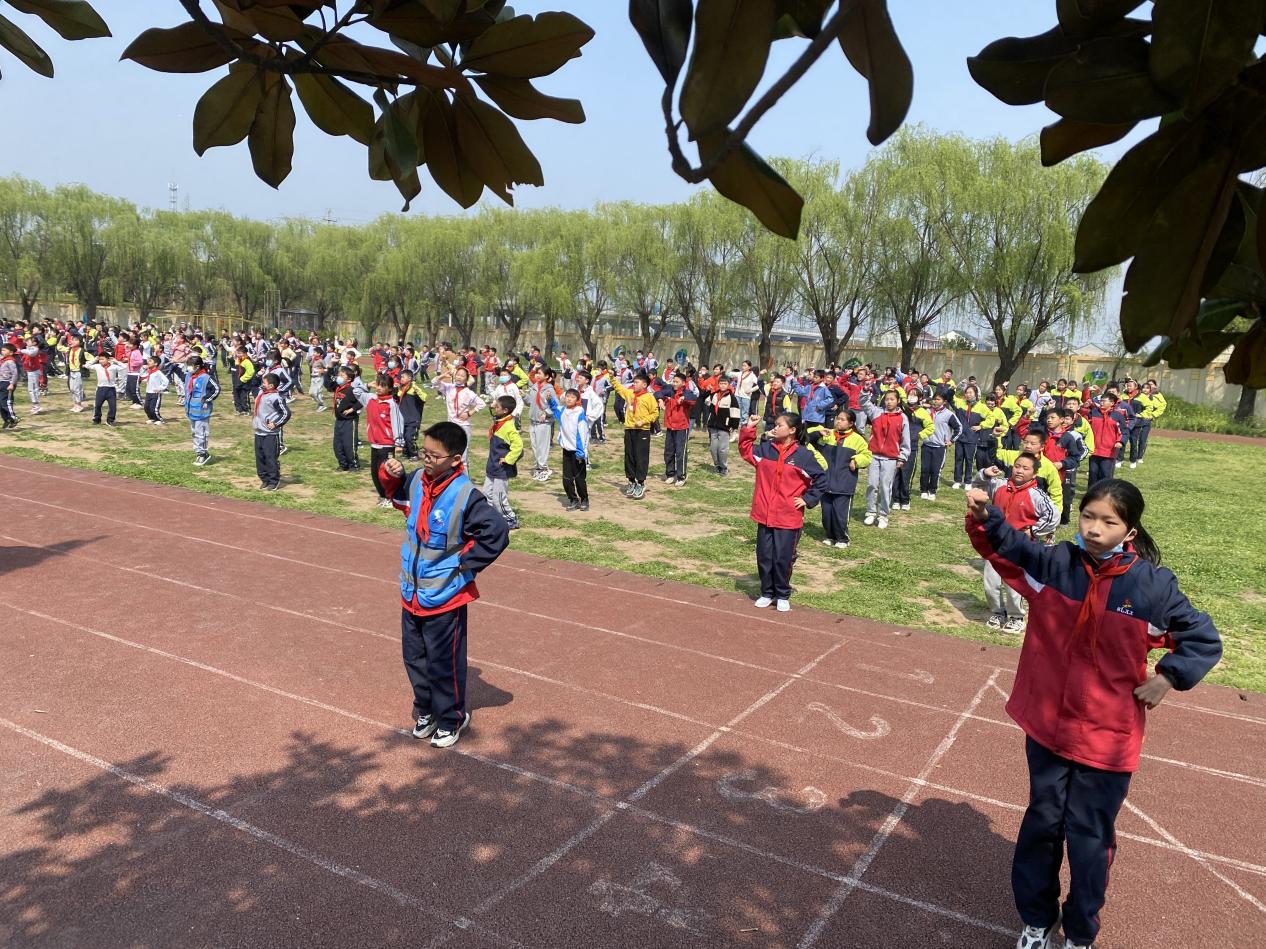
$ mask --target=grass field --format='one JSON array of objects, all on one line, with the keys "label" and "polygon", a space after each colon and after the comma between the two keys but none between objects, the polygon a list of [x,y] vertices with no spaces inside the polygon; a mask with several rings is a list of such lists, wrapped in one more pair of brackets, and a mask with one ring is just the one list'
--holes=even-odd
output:
[{"label": "grass field", "polygon": [[[524,527],[511,536],[514,549],[755,595],[754,524],[747,516],[753,475],[732,445],[730,478],[721,479],[707,469],[706,441],[692,438],[689,485],[671,489],[652,479],[644,502],[625,500],[620,427],[611,424],[609,444],[595,446],[596,467],[590,473],[591,512],[564,513],[559,476],[542,485],[524,477],[511,483],[511,495]],[[283,489],[275,494],[258,491],[248,419],[233,416],[227,394],[212,425],[212,462],[204,468],[193,467],[188,426],[171,398],[166,427],[146,426],[142,412],[121,407],[118,428],[92,427],[89,413],[71,414],[59,379],[41,415],[31,417],[24,399],[19,405],[20,428],[0,435],[0,452],[370,523],[400,526],[397,512],[378,510],[368,472],[338,473],[330,450],[331,413],[316,414],[307,399],[294,403],[295,416],[287,431],[288,452],[282,459]],[[1210,681],[1266,692],[1266,509],[1258,498],[1266,447],[1152,438],[1146,465],[1121,472],[1139,483],[1148,501],[1146,523],[1194,604],[1212,615],[1226,642],[1225,656]],[[1017,643],[1017,638],[987,629],[979,563],[962,530],[963,497],[944,484],[936,503],[915,501],[912,511],[895,513],[888,531],[862,527],[857,510],[848,550],[823,547],[819,515],[811,511],[796,567],[794,603],[994,643]],[[485,417],[477,425],[471,468],[478,483],[482,481]],[[652,443],[652,473],[662,473],[662,440]],[[433,398],[426,421],[436,420],[438,401]]]}]

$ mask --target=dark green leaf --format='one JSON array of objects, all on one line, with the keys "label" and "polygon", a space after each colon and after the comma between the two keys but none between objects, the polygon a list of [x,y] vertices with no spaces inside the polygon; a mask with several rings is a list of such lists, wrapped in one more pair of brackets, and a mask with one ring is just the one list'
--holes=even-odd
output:
[{"label": "dark green leaf", "polygon": [[1076,44],[1056,28],[1045,33],[1030,37],[1008,37],[989,43],[978,55],[967,60],[968,69],[975,82],[1007,105],[1032,105],[1043,100],[1047,78],[1056,65],[1072,56],[1076,51]]},{"label": "dark green leaf", "polygon": [[[803,198],[746,143],[740,143],[722,159],[709,176],[710,181],[719,193],[752,211],[766,228],[783,237],[795,239],[798,235],[803,207]],[[706,163],[719,151],[728,134],[728,130],[699,138],[699,151],[701,160]]]},{"label": "dark green leaf", "polygon": [[846,15],[839,42],[851,64],[868,81],[870,97],[870,121],[867,133],[868,140],[874,145],[880,144],[900,127],[909,109],[913,87],[913,69],[896,33],[888,13],[886,0],[858,0]]},{"label": "dark green leaf", "polygon": [[568,13],[548,12],[535,17],[521,16],[491,26],[472,42],[461,64],[465,69],[519,78],[533,78],[553,73],[568,61],[580,55],[581,48],[593,38],[593,30],[580,20]]},{"label": "dark green leaf", "polygon": [[765,69],[777,14],[775,0],[699,0],[696,11],[694,48],[683,84],[679,109],[693,139],[725,128],[739,113],[757,86]]},{"label": "dark green leaf", "polygon": [[1043,128],[1040,137],[1041,160],[1044,166],[1050,167],[1073,155],[1120,140],[1134,128],[1137,123],[1103,124],[1076,122],[1061,118],[1055,123]]},{"label": "dark green leaf", "polygon": [[667,86],[673,87],[684,63],[690,37],[693,12],[692,0],[629,0],[629,20],[639,35],[649,55],[661,74]]},{"label": "dark green leaf", "polygon": [[295,87],[304,109],[317,127],[328,134],[336,136],[346,135],[363,144],[369,144],[374,122],[373,110],[370,105],[336,79],[328,75],[300,73],[294,76]]},{"label": "dark green leaf", "polygon": [[0,15],[0,46],[7,50],[38,74],[51,78],[54,74],[53,64],[49,56],[23,31],[8,19]]},{"label": "dark green leaf", "polygon": [[796,35],[811,39],[817,37],[821,32],[826,12],[833,4],[835,0],[778,0],[778,13],[781,21],[790,21],[794,28]]},{"label": "dark green leaf", "polygon": [[1237,258],[1247,235],[1247,217],[1245,203],[1237,193],[1231,200],[1225,221],[1211,252],[1209,260],[1201,285],[1201,297],[1207,296],[1210,289],[1220,281],[1233,261]]},{"label": "dark green leaf", "polygon": [[472,207],[479,199],[484,187],[483,182],[471,167],[458,145],[453,110],[446,96],[441,93],[431,94],[422,116],[423,146],[427,166],[435,182],[455,201],[464,208]]},{"label": "dark green leaf", "polygon": [[1144,0],[1057,0],[1056,7],[1060,29],[1069,37],[1078,39],[1095,36],[1106,26],[1120,20],[1143,4]]},{"label": "dark green leaf", "polygon": [[447,23],[455,19],[465,6],[464,0],[422,0],[423,4],[436,19],[442,22]]},{"label": "dark green leaf", "polygon": [[1134,352],[1154,336],[1180,337],[1196,318],[1201,298],[1200,290],[1213,249],[1224,225],[1236,189],[1231,154],[1223,152],[1205,161],[1161,203],[1125,277],[1125,294],[1121,307],[1121,327],[1125,345]]},{"label": "dark green leaf", "polygon": [[86,0],[7,0],[8,5],[19,11],[36,15],[66,40],[107,37],[112,36],[107,24]]},{"label": "dark green leaf", "polygon": [[211,23],[204,27],[198,23],[191,21],[169,29],[150,28],[139,35],[123,52],[121,59],[130,59],[151,69],[171,73],[199,73],[222,66],[235,59],[234,54],[220,45],[211,34],[216,33],[239,42],[250,41],[251,47],[257,44],[244,34],[219,24]]},{"label": "dark green leaf", "polygon": [[1148,43],[1140,36],[1116,36],[1084,42],[1073,57],[1063,60],[1052,69],[1046,83],[1045,98],[1048,107],[1063,117],[1080,121],[1106,124],[1131,122],[1173,111],[1176,103],[1169,95],[1154,85],[1148,67]]},{"label": "dark green leaf", "polygon": [[1260,319],[1247,333],[1242,336],[1224,369],[1225,377],[1228,383],[1241,385],[1247,388],[1258,389],[1266,388],[1266,324]]},{"label": "dark green leaf", "polygon": [[255,172],[260,179],[276,189],[289,174],[292,166],[293,148],[293,134],[296,122],[289,84],[281,77],[268,77],[269,84],[260,103],[249,134],[248,143]]},{"label": "dark green leaf", "polygon": [[1167,126],[1131,148],[1116,164],[1083,215],[1077,231],[1074,270],[1078,272],[1091,272],[1120,263],[1134,255],[1149,231],[1152,218],[1162,201],[1200,162],[1206,138],[1205,125],[1184,121]]},{"label": "dark green leaf", "polygon": [[[1171,370],[1204,368],[1218,356],[1237,342],[1243,334],[1237,333],[1214,332],[1200,335],[1189,334],[1174,340],[1165,339],[1144,361],[1144,366],[1151,368],[1164,361]],[[1237,303],[1238,310],[1243,311],[1244,305]]]},{"label": "dark green leaf", "polygon": [[1157,86],[1183,100],[1188,115],[1200,111],[1234,82],[1242,70],[1254,59],[1253,49],[1263,22],[1263,9],[1259,0],[1155,0],[1152,13],[1154,29],[1150,55],[1151,76]]},{"label": "dark green leaf", "polygon": [[402,111],[407,109],[408,101],[401,108],[402,99],[390,104],[385,92],[380,89],[375,91],[374,98],[381,111],[385,125],[385,144],[387,155],[403,175],[415,169],[418,163],[419,150],[415,132],[416,122],[408,121]]},{"label": "dark green leaf", "polygon": [[236,63],[230,67],[230,73],[210,87],[197,103],[193,118],[193,142],[196,153],[201,156],[210,147],[236,145],[249,133],[264,92],[263,78],[252,65]]},{"label": "dark green leaf", "polygon": [[490,189],[509,204],[513,204],[510,192],[518,183],[541,187],[544,183],[541,166],[509,119],[495,108],[471,96],[457,95],[454,101],[455,124],[459,148],[473,169]]},{"label": "dark green leaf", "polygon": [[473,77],[475,81],[494,103],[506,113],[516,118],[527,120],[547,118],[569,123],[579,124],[585,121],[583,106],[579,100],[551,97],[534,88],[529,80],[487,75]]},{"label": "dark green leaf", "polygon": [[1206,299],[1202,303],[1196,319],[1195,328],[1199,333],[1204,334],[1221,331],[1235,319],[1247,312],[1248,306],[1244,301],[1220,299]]},{"label": "dark green leaf", "polygon": [[369,22],[376,28],[392,35],[404,38],[420,46],[429,48],[447,42],[465,42],[477,36],[477,29],[472,25],[442,21],[426,6],[420,3],[404,3],[369,15]]}]

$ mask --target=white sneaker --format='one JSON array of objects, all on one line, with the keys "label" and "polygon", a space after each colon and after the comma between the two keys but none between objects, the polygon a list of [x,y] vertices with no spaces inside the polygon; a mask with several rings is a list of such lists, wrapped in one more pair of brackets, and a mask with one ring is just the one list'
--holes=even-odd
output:
[{"label": "white sneaker", "polygon": [[879,516],[878,521],[878,529],[886,529],[888,526],[888,518],[884,516]]},{"label": "white sneaker", "polygon": [[789,600],[783,599],[779,599],[776,603],[776,610],[779,612],[790,612],[791,608]]},{"label": "white sneaker", "polygon": [[1022,931],[1016,944],[1016,949],[1055,949],[1055,939],[1059,929],[1058,921],[1049,928],[1043,928],[1027,926]]},{"label": "white sneaker", "polygon": [[1134,469],[1137,467],[1137,462],[1130,462],[1129,468]]},{"label": "white sneaker", "polygon": [[773,604],[773,600],[768,597],[762,596],[755,600],[753,605],[757,608],[764,609]]},{"label": "white sneaker", "polygon": [[821,543],[825,546],[829,547],[834,546],[834,541],[828,538],[821,541]]},{"label": "white sneaker", "polygon": [[844,549],[849,547],[850,545],[848,541],[837,541],[834,546],[838,549]]},{"label": "white sneaker", "polygon": [[904,503],[906,504],[901,505],[901,509],[907,511],[911,509],[909,503]]},{"label": "white sneaker", "polygon": [[867,512],[864,517],[863,524],[867,526],[874,526],[876,519],[876,514],[872,512]]},{"label": "white sneaker", "polygon": [[929,501],[934,502],[936,501],[937,497],[935,494],[929,494],[926,499]]},{"label": "white sneaker", "polygon": [[1072,939],[1066,938],[1063,949],[1093,949],[1093,943],[1088,944],[1084,943],[1074,942]]},{"label": "white sneaker", "polygon": [[921,492],[920,495],[921,500],[927,500],[929,499],[929,495],[925,492]]},{"label": "white sneaker", "polygon": [[954,482],[952,485],[952,490],[957,490],[961,488],[961,483],[959,482]]},{"label": "white sneaker", "polygon": [[466,713],[461,723],[453,730],[440,728],[435,731],[430,741],[431,747],[442,748],[449,747],[457,743],[462,732],[469,726],[471,719],[470,713]]}]

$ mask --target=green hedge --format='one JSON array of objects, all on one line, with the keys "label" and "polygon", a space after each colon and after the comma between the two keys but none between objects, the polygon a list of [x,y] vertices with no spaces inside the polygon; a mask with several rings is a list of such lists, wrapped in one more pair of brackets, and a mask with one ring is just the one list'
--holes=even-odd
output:
[{"label": "green hedge", "polygon": [[1214,407],[1198,405],[1173,396],[1166,396],[1168,408],[1165,413],[1155,424],[1155,428],[1186,431],[1266,437],[1266,424],[1262,419],[1255,417],[1246,423],[1236,422],[1233,418],[1233,413]]}]

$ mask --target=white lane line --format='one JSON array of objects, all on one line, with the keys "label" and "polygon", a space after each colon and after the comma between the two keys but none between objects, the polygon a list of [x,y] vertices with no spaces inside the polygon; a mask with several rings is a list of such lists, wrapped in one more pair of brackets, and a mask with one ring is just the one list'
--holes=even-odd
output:
[{"label": "white lane line", "polygon": [[422,900],[388,883],[336,862],[291,840],[287,839],[182,792],[168,788],[79,749],[0,717],[0,726],[118,778],[123,781],[229,826],[253,838],[298,858],[328,873],[367,888],[387,897],[403,907],[416,911],[448,926],[468,931],[476,931],[500,945],[517,947],[523,944],[481,926],[466,917],[448,915],[436,910],[431,900]]},{"label": "white lane line", "polygon": [[922,790],[920,782],[925,781],[956,742],[958,733],[994,683],[1002,670],[994,669],[990,676],[977,692],[972,700],[931,755],[915,781],[911,783],[874,837],[868,850],[857,860],[849,874],[849,881],[841,885],[798,943],[798,949],[808,949],[816,943],[831,920],[857,886],[853,881],[861,879],[908,810],[913,800]]},{"label": "white lane line", "polygon": [[1266,906],[1257,898],[1243,889],[1234,881],[1222,873],[1195,851],[1185,847],[1182,843],[1158,823],[1126,798],[1125,807],[1146,823],[1153,831],[1192,859],[1217,879],[1231,888],[1233,892],[1262,913],[1266,915]]}]

